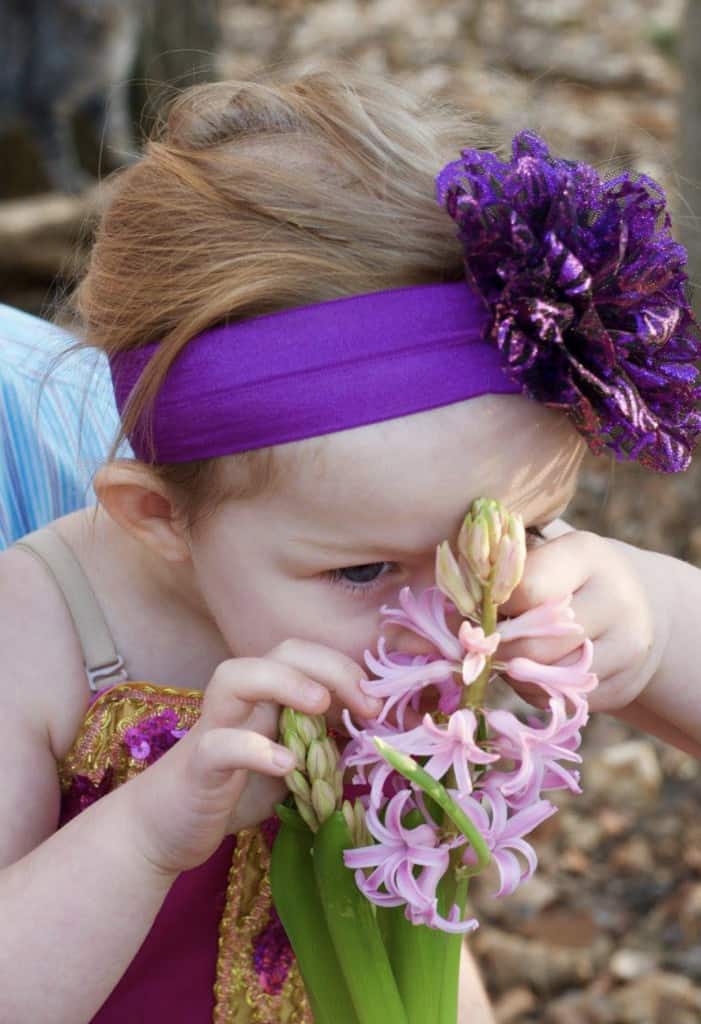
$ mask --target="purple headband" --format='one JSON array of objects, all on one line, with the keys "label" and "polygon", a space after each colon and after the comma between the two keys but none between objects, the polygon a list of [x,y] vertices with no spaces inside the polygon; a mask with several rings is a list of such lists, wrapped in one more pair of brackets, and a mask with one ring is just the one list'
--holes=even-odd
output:
[{"label": "purple headband", "polygon": [[[648,467],[672,472],[687,468],[701,424],[695,360],[701,359],[701,339],[685,293],[686,250],[673,240],[663,189],[646,175],[632,181],[628,173],[604,182],[591,166],[552,158],[539,136],[525,130],[514,138],[512,161],[503,162],[493,153],[467,149],[437,175],[437,199],[455,221],[465,254],[465,282],[425,285],[343,298],[212,328],[191,339],[173,363],[152,409],[153,454],[148,445],[144,422],[129,437],[137,457],[167,464],[214,457],[322,435],[442,406],[487,393],[521,393],[568,414],[595,453],[608,446],[619,459],[637,459]],[[111,356],[111,371],[120,415],[158,342]]]}]

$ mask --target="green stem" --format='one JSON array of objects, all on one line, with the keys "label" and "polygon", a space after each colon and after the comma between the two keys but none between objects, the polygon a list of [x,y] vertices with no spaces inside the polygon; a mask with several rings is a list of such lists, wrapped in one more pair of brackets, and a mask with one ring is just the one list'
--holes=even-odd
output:
[{"label": "green stem", "polygon": [[407,920],[403,906],[384,910],[388,925],[387,948],[398,989],[405,1008],[408,1024],[439,1024],[437,1013],[440,1002],[444,967],[451,935],[424,925],[416,925]]},{"label": "green stem", "polygon": [[359,1024],[347,986],[328,930],[315,879],[312,852],[313,835],[296,812],[284,807],[278,807],[282,823],[272,850],[270,876],[274,904],[294,951],[311,1006],[315,1024]]},{"label": "green stem", "polygon": [[343,814],[335,811],[320,827],[314,838],[312,855],[317,886],[327,925],[359,1024],[407,1024],[407,1018],[392,971],[372,905],[356,886],[353,873],[344,864],[343,851],[352,847],[351,837]]},{"label": "green stem", "polygon": [[[439,989],[440,1008],[437,1018],[438,1024],[456,1024],[458,1017],[460,959],[464,934],[448,934],[445,953],[443,960],[441,981]],[[459,906],[462,918],[465,909],[469,879],[464,873],[460,878],[452,872],[446,875],[439,886],[439,910],[444,917],[455,903]]]},{"label": "green stem", "polygon": [[[480,707],[484,702],[486,689],[491,673],[492,659],[488,657],[481,673],[471,685],[464,688],[461,700],[461,707]],[[491,601],[491,587],[486,585],[483,593],[481,626],[486,637],[495,631],[497,620],[497,605]]]}]

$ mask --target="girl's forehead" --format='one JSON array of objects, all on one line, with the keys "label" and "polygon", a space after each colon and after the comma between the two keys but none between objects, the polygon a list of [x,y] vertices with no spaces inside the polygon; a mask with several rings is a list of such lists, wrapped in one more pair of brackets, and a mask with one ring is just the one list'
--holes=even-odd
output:
[{"label": "girl's forehead", "polygon": [[584,443],[564,416],[520,396],[485,396],[438,409],[343,432],[281,448],[283,470],[278,498],[307,520],[347,527],[348,523],[365,536],[377,523],[394,523],[400,533],[406,524],[424,522],[431,537],[438,530],[449,536],[473,499],[482,495],[498,498],[532,522],[565,505],[573,492]]}]

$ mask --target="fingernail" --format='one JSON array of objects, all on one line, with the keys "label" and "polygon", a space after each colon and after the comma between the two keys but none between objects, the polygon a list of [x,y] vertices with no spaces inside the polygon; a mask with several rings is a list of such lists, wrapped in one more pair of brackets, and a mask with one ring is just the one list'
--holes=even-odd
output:
[{"label": "fingernail", "polygon": [[320,703],[324,696],[326,691],[323,687],[315,683],[310,682],[303,685],[303,697],[307,700],[316,704]]},{"label": "fingernail", "polygon": [[373,697],[365,697],[363,703],[365,708],[373,717],[379,715],[383,707],[383,702],[377,698]]},{"label": "fingernail", "polygon": [[272,758],[273,762],[275,766],[290,771],[294,767],[296,762],[293,754],[285,748],[279,746],[274,748]]}]

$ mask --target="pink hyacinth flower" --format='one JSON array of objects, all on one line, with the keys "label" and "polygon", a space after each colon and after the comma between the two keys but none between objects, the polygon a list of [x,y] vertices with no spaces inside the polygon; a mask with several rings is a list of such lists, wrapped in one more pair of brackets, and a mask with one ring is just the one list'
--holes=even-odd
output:
[{"label": "pink hyacinth flower", "polygon": [[385,703],[377,721],[383,722],[394,708],[397,707],[397,720],[403,727],[403,720],[406,707],[424,688],[435,685],[440,688],[448,680],[452,680],[452,674],[460,671],[460,664],[442,659],[432,660],[427,656],[411,656],[397,652],[387,653],[385,638],[380,638],[378,645],[378,658],[369,651],[365,651],[365,661],[368,668],[377,678],[361,682],[361,690],[368,695],[384,699]]},{"label": "pink hyacinth flower", "polygon": [[[480,798],[455,793],[451,794],[484,837],[500,875],[500,887],[493,895],[498,897],[513,893],[518,886],[532,876],[537,866],[537,856],[532,846],[522,838],[557,811],[556,807],[547,800],[539,800],[509,816],[507,803],[498,791],[491,789],[479,794]],[[462,858],[467,866],[476,863],[474,852],[469,846]],[[521,853],[526,862],[527,867],[523,870],[516,853]]]},{"label": "pink hyacinth flower", "polygon": [[522,657],[512,658],[499,667],[515,680],[538,684],[549,696],[562,697],[575,705],[585,702],[584,695],[592,691],[597,685],[597,676],[590,671],[593,657],[593,646],[589,638],[585,638],[579,649],[579,653],[576,661],[570,661],[571,655],[556,664],[541,664],[530,659]]},{"label": "pink hyacinth flower", "polygon": [[381,804],[385,783],[394,770],[380,754],[373,741],[375,736],[382,738],[394,743],[397,736],[402,734],[398,730],[378,722],[373,722],[362,729],[357,729],[353,723],[348,710],[344,709],[342,713],[342,720],[351,740],[346,744],[339,761],[339,767],[343,772],[347,768],[356,768],[352,780],[353,784],[366,784],[371,786],[370,800],[375,807]]},{"label": "pink hyacinth flower", "polygon": [[452,607],[437,587],[426,588],[417,598],[408,586],[401,589],[398,596],[401,609],[384,605],[380,610],[384,617],[384,624],[391,623],[401,626],[430,641],[442,657],[451,660],[461,660],[463,653],[461,645],[446,623],[446,611]]},{"label": "pink hyacinth flower", "polygon": [[429,760],[423,765],[425,771],[438,780],[442,779],[452,766],[460,792],[470,793],[473,787],[469,769],[469,763],[484,765],[500,759],[500,754],[487,752],[478,745],[474,735],[477,728],[477,719],[472,709],[461,709],[452,714],[446,726],[436,725],[429,714],[425,715],[421,725],[410,731],[393,737],[390,741],[396,749],[413,756],[429,756]]},{"label": "pink hyacinth flower", "polygon": [[581,740],[580,731],[588,718],[585,701],[578,705],[572,718],[567,716],[564,701],[560,698],[551,698],[550,703],[551,717],[547,723],[538,726],[525,724],[510,712],[499,709],[484,711],[493,733],[489,745],[503,757],[515,762],[516,768],[511,772],[492,773],[490,780],[490,793],[498,784],[500,792],[507,798],[517,795],[519,807],[535,799],[544,786],[545,778],[554,779],[574,792],[580,792],[578,777],[557,760],[581,763],[581,756],[575,752]]},{"label": "pink hyacinth flower", "polygon": [[[436,898],[435,888],[449,865],[450,845],[440,843],[438,828],[426,822],[412,828],[405,827],[401,820],[412,792],[404,788],[387,803],[384,823],[380,820],[376,809],[371,802],[366,813],[366,822],[369,832],[378,841],[372,845],[344,851],[344,864],[355,871],[356,884],[373,903],[382,906],[398,906],[404,903],[421,911]],[[415,866],[432,869],[422,885],[422,874],[414,875]],[[375,868],[367,877],[364,872],[370,868]]]},{"label": "pink hyacinth flower", "polygon": [[[450,933],[463,934],[473,931],[479,927],[479,921],[475,918],[461,919],[460,910],[458,906],[454,904],[447,917],[441,916],[438,910],[438,899],[434,898],[421,909],[413,906],[406,906],[405,915],[413,924],[418,925],[422,924],[428,927]],[[426,868],[424,873],[428,873],[431,869]]]},{"label": "pink hyacinth flower", "polygon": [[463,684],[470,685],[482,672],[486,663],[486,659],[494,654],[499,644],[501,638],[500,633],[496,632],[486,636],[482,627],[473,625],[469,620],[464,620],[460,626],[458,636],[463,648],[467,652],[462,662],[462,668]]},{"label": "pink hyacinth flower", "polygon": [[550,600],[513,618],[498,621],[498,629],[503,641],[508,641],[525,638],[550,637],[583,633],[583,628],[574,620],[574,612],[571,607],[572,594],[558,600]]}]

